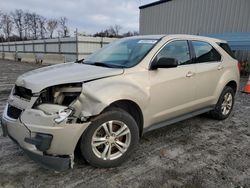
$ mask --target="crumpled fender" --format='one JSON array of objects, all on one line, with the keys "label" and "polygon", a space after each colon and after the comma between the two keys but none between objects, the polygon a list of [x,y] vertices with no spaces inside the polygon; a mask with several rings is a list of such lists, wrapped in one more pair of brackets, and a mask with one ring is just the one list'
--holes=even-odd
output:
[{"label": "crumpled fender", "polygon": [[149,102],[150,98],[149,97],[149,90],[144,88],[148,88],[146,84],[145,79],[140,82],[133,81],[125,77],[114,78],[116,77],[107,78],[93,81],[87,83],[83,83],[83,87],[82,92],[75,103],[71,106],[75,111],[75,116],[84,117],[88,117],[100,114],[104,109],[114,102],[120,100],[131,100],[137,104],[141,107],[145,107]]}]

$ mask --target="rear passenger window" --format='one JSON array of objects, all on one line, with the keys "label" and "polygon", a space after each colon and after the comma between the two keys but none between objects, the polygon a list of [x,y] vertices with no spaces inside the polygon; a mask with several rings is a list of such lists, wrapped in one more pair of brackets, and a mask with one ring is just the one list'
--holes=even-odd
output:
[{"label": "rear passenger window", "polygon": [[192,41],[192,42],[196,56],[196,61],[197,63],[208,62],[217,62],[221,60],[221,56],[210,44],[206,42],[196,41]]},{"label": "rear passenger window", "polygon": [[190,64],[191,62],[190,54],[189,51],[188,42],[184,40],[185,41],[179,40],[177,41],[175,41],[171,42],[165,46],[164,45],[163,49],[158,53],[157,58],[158,59],[162,58],[160,57],[175,58],[177,60],[180,65],[186,64]]}]

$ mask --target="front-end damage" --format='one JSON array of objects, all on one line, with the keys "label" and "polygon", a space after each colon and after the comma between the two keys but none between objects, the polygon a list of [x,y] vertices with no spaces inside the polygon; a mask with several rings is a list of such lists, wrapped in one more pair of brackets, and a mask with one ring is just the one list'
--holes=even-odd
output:
[{"label": "front-end damage", "polygon": [[[62,170],[62,168],[73,166],[74,152],[77,144],[83,133],[90,123],[91,117],[97,115],[96,106],[98,99],[85,96],[84,85],[98,79],[110,77],[123,74],[124,70],[88,65],[73,63],[69,63],[61,65],[47,67],[32,71],[19,76],[10,95],[2,117],[3,132],[11,138],[34,160],[43,164],[48,167],[51,167],[57,170]],[[53,167],[53,163],[57,163],[57,169]],[[98,108],[99,113],[101,108]]]},{"label": "front-end damage", "polygon": [[87,122],[91,117],[99,114],[108,104],[104,103],[101,98],[100,98],[89,89],[85,85],[85,83],[77,83],[73,84],[66,84],[47,88],[35,95],[39,96],[32,108],[32,109],[40,111],[45,116],[49,119],[47,120],[57,124],[66,123],[70,124]]},{"label": "front-end damage", "polygon": [[[84,130],[88,127],[90,123],[87,119],[90,118],[81,118],[75,114],[81,114],[76,109],[72,108],[73,104],[78,101],[82,91],[82,83],[78,84],[65,84],[63,85],[50,87],[43,90],[39,93],[34,93],[26,100],[22,95],[16,94],[14,88],[11,94],[3,116],[2,124],[9,137],[13,140],[34,160],[40,163],[44,166],[58,170],[64,170],[67,168],[73,168],[74,154],[75,148]],[[10,106],[13,106],[21,111],[20,115],[16,117],[9,117],[12,115],[7,113]]]}]

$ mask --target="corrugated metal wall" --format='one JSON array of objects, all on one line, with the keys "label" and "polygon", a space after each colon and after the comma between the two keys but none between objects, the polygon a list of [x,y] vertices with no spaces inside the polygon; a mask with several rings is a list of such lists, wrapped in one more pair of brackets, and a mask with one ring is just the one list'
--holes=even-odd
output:
[{"label": "corrugated metal wall", "polygon": [[168,2],[163,3],[150,7],[145,8],[140,10],[140,34],[165,34],[178,33],[197,34],[212,33],[235,32],[250,32],[250,0],[173,0]]},{"label": "corrugated metal wall", "polygon": [[[250,0],[171,0],[173,1],[164,2],[160,4],[146,8],[140,9],[140,34],[202,34],[240,32],[250,32]],[[244,51],[237,51],[236,54],[237,59],[242,60],[250,60],[250,52]]]}]

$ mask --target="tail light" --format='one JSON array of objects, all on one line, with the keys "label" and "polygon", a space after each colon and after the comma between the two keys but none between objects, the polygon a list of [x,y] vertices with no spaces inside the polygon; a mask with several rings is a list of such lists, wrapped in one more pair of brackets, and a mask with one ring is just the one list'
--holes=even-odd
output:
[{"label": "tail light", "polygon": [[238,62],[238,67],[239,73],[241,70],[241,65],[239,61]]}]

